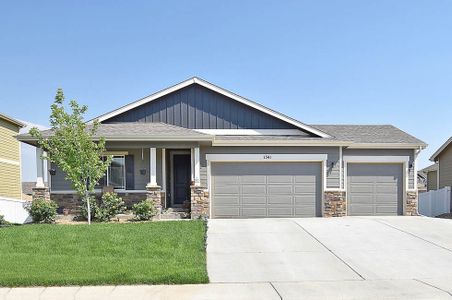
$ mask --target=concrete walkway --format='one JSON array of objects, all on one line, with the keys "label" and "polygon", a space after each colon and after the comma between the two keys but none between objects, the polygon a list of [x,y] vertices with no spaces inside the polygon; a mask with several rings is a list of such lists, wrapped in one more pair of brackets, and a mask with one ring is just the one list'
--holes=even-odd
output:
[{"label": "concrete walkway", "polygon": [[347,217],[345,218],[221,220],[209,220],[207,256],[208,270],[211,283],[203,285],[149,286],[58,287],[40,288],[0,288],[0,300],[37,299],[53,299],[57,300],[74,299],[254,299],[452,299],[452,220],[435,219],[420,217]]}]

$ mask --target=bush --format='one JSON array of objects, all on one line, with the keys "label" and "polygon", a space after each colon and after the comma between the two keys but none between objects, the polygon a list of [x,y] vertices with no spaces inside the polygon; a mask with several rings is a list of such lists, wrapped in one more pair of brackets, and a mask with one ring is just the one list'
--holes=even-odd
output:
[{"label": "bush", "polygon": [[122,199],[115,193],[104,193],[102,196],[102,201],[101,205],[97,209],[94,215],[96,220],[102,222],[110,221],[110,219],[118,214],[125,212],[125,205]]},{"label": "bush", "polygon": [[153,202],[149,200],[144,200],[140,202],[134,205],[133,205],[132,209],[136,219],[141,221],[150,219],[157,214],[157,210],[155,207]]},{"label": "bush", "polygon": [[7,221],[5,219],[3,215],[0,215],[0,226],[9,225],[11,224]]},{"label": "bush", "polygon": [[32,218],[34,223],[46,223],[50,224],[55,222],[57,211],[57,204],[50,200],[41,199],[37,199],[32,201],[31,205],[28,210]]},{"label": "bush", "polygon": [[[89,197],[90,201],[91,216],[91,220],[94,220],[95,216],[96,213],[99,208],[98,207],[95,197],[91,196]],[[86,201],[85,199],[82,199],[82,203],[80,209],[80,216],[82,220],[88,220],[87,202]]]}]

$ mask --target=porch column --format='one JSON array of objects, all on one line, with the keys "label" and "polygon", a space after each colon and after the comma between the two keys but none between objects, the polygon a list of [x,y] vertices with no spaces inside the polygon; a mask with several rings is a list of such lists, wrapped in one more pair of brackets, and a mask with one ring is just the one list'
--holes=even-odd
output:
[{"label": "porch column", "polygon": [[195,147],[194,150],[194,180],[195,186],[200,186],[200,149],[199,147]]},{"label": "porch column", "polygon": [[156,177],[157,172],[156,153],[156,148],[150,148],[150,181],[148,185],[151,186],[157,186]]},{"label": "porch column", "polygon": [[35,187],[39,188],[43,188],[45,187],[44,180],[44,162],[42,158],[41,158],[43,154],[43,150],[40,148],[36,147],[36,160],[37,174],[36,185]]},{"label": "porch column", "polygon": [[44,181],[45,174],[44,161],[41,157],[44,153],[42,149],[37,147],[36,150],[36,159],[37,173],[36,186],[32,188],[32,198],[33,200],[40,199],[50,200],[50,197],[49,188],[45,186]]}]

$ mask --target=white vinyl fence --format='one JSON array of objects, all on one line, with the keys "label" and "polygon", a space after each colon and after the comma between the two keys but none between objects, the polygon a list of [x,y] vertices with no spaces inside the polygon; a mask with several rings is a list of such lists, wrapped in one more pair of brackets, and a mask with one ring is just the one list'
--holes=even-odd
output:
[{"label": "white vinyl fence", "polygon": [[433,190],[419,194],[418,210],[420,214],[431,217],[435,217],[444,213],[449,213],[451,208],[451,187],[447,187],[437,190]]},{"label": "white vinyl fence", "polygon": [[16,199],[7,198],[0,196],[0,215],[3,215],[6,221],[13,223],[21,224],[31,222],[32,220],[28,212],[25,208],[29,201]]}]

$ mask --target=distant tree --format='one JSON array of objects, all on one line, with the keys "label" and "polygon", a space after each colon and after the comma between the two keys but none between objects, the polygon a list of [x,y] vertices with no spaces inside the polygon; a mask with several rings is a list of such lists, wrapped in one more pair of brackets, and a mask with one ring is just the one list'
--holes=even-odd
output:
[{"label": "distant tree", "polygon": [[52,135],[48,137],[43,137],[40,131],[36,128],[30,129],[30,134],[38,139],[38,144],[48,155],[41,157],[54,163],[66,174],[66,179],[71,181],[74,189],[83,200],[83,204],[87,206],[88,223],[91,223],[90,193],[93,193],[96,183],[104,176],[107,169],[111,162],[111,157],[102,160],[102,156],[105,151],[105,141],[104,137],[93,139],[100,123],[96,121],[91,125],[88,125],[84,122],[83,117],[87,110],[87,105],[80,106],[74,99],[69,102],[71,112],[65,112],[64,101],[65,97],[62,89],[58,89],[54,102],[51,106],[50,122],[52,131]]}]

